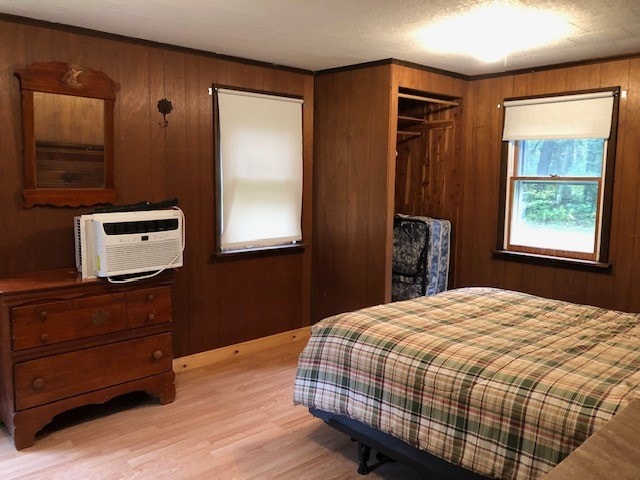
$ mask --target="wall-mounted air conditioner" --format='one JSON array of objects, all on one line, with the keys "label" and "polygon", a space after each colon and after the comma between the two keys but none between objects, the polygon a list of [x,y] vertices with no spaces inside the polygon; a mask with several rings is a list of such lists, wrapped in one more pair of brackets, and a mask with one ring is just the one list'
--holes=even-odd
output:
[{"label": "wall-mounted air conditioner", "polygon": [[76,266],[83,278],[110,277],[147,272],[152,272],[183,266],[184,234],[184,216],[180,209],[100,213],[76,216],[74,228],[76,259]]}]

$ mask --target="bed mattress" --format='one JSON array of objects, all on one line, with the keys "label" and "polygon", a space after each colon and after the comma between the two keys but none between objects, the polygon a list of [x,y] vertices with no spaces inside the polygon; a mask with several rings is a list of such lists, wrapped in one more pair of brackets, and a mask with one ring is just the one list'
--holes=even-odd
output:
[{"label": "bed mattress", "polygon": [[333,316],[314,325],[309,343],[300,355],[294,390],[294,403],[352,418],[463,468],[494,478],[528,480],[541,478],[636,396],[640,388],[640,314],[625,313],[537,297],[521,293],[489,288],[464,288]]},{"label": "bed mattress", "polygon": [[[448,285],[449,257],[451,224],[448,220],[419,216],[412,216],[398,214],[394,215],[394,238],[392,288],[392,301],[408,299],[424,295],[432,295],[446,290]],[[421,255],[415,250],[424,250]],[[414,264],[421,261],[419,265]]]}]

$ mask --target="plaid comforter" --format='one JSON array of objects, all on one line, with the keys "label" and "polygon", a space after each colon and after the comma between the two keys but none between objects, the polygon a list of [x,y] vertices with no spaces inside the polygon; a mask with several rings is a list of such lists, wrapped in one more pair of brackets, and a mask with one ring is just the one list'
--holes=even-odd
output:
[{"label": "plaid comforter", "polygon": [[381,305],[328,318],[313,326],[310,341],[300,356],[294,391],[294,403],[353,418],[443,459],[489,477],[508,479],[539,479],[607,421],[636,395],[640,386],[640,314],[631,314],[536,297],[522,293],[486,288],[465,288],[417,299]]}]

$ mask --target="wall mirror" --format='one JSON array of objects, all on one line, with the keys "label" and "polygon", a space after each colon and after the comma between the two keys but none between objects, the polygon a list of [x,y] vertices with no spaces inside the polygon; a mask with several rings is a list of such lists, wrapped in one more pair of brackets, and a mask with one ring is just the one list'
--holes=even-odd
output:
[{"label": "wall mirror", "polygon": [[103,73],[81,66],[59,62],[34,63],[14,73],[20,81],[22,112],[24,174],[23,198],[25,207],[45,204],[57,206],[84,206],[115,202],[117,196],[114,184],[113,152],[114,136],[114,106],[119,86]]}]

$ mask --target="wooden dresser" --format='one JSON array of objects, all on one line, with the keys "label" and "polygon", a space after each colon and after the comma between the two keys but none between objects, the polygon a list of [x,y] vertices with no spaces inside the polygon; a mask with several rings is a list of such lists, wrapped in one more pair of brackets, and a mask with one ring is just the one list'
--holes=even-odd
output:
[{"label": "wooden dresser", "polygon": [[13,437],[16,448],[21,449],[34,444],[35,434],[57,414],[79,406],[104,402],[121,394],[141,390],[158,397],[162,404],[173,402],[175,396],[174,375],[172,368],[171,309],[171,286],[173,275],[169,272],[153,279],[123,284],[111,284],[104,280],[82,280],[74,270],[66,269],[19,274],[0,278],[0,412],[2,420]]}]

